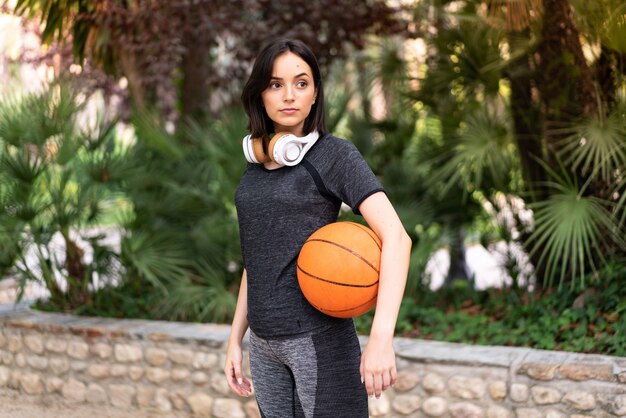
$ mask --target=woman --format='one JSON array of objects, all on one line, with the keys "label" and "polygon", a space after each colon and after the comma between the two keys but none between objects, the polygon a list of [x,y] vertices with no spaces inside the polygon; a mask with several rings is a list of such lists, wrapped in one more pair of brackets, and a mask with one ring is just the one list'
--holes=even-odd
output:
[{"label": "woman", "polygon": [[[396,371],[393,334],[407,276],[411,242],[381,186],[354,145],[327,133],[324,122],[324,99],[321,75],[315,56],[305,44],[297,40],[281,39],[268,44],[258,56],[242,93],[242,101],[248,116],[251,136],[262,149],[259,154],[271,154],[270,134],[288,132],[306,141],[300,160],[291,165],[279,159],[254,158],[251,145],[246,154],[249,163],[235,195],[240,231],[244,270],[227,350],[224,372],[233,391],[243,397],[252,392],[251,382],[242,374],[242,337],[250,327],[250,361],[255,393],[262,416],[276,418],[293,416],[347,418],[368,418],[367,395],[377,397],[396,381]],[[352,319],[333,318],[318,311],[307,302],[299,289],[296,274],[296,263],[299,250],[310,234],[324,225],[336,221],[342,201],[348,204],[355,213],[360,213],[382,241],[379,293],[369,340],[362,355]]]}]

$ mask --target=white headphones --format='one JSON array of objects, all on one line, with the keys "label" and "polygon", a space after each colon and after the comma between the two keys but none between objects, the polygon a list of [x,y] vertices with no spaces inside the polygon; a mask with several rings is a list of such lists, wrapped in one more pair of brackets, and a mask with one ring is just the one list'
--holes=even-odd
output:
[{"label": "white headphones", "polygon": [[316,130],[303,137],[298,137],[293,134],[284,132],[275,134],[269,142],[267,155],[263,151],[263,143],[261,138],[252,138],[250,134],[243,138],[243,148],[244,154],[248,162],[253,163],[264,163],[273,161],[282,166],[294,166],[300,163],[308,151],[315,143],[320,136]]}]

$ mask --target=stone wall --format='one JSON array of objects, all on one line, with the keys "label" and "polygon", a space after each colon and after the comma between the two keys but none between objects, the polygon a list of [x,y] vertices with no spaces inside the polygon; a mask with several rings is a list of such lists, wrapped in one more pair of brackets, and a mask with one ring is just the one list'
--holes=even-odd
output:
[{"label": "stone wall", "polygon": [[[221,325],[93,318],[10,309],[0,307],[0,387],[8,387],[35,396],[58,396],[60,401],[71,403],[109,404],[117,407],[147,409],[164,413],[175,412],[188,416],[227,418],[260,417],[253,398],[239,398],[231,394],[222,373],[225,343],[230,327]],[[386,391],[380,399],[370,399],[370,416],[375,417],[531,418],[577,418],[626,416],[626,358],[535,350],[518,348],[473,346],[398,338],[395,343],[398,357],[399,377],[395,387]]]}]

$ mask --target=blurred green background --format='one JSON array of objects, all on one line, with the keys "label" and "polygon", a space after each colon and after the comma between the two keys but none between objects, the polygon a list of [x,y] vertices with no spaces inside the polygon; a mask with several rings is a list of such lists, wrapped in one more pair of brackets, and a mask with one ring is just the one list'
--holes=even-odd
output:
[{"label": "blurred green background", "polygon": [[[397,327],[398,335],[482,344],[497,344],[626,355],[626,5],[620,0],[399,0],[284,2],[273,0],[162,2],[142,0],[5,0],[0,14],[0,276],[18,281],[23,296],[30,283],[46,288],[46,296],[35,302],[38,309],[102,316],[230,322],[242,268],[233,193],[245,166],[240,144],[247,123],[238,99],[255,55],[266,41],[281,36],[299,38],[312,46],[324,71],[328,130],[355,143],[382,182],[414,243],[406,292]],[[469,266],[478,248],[497,264],[482,266],[498,279],[483,284]],[[360,332],[367,333],[373,313],[356,319]],[[445,254],[445,268],[434,278],[432,263]],[[340,219],[355,220],[347,211]]]}]

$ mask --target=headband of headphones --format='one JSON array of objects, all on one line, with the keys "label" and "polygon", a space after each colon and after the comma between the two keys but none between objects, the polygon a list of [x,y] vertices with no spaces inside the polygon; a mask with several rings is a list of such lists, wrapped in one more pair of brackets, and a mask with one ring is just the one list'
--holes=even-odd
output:
[{"label": "headband of headphones", "polygon": [[303,137],[298,137],[293,134],[284,132],[275,134],[270,141],[267,155],[263,151],[263,142],[261,138],[252,138],[250,134],[243,138],[243,148],[244,154],[248,162],[253,163],[264,163],[273,161],[282,166],[294,166],[300,163],[308,151],[315,143],[320,136],[316,130]]}]

